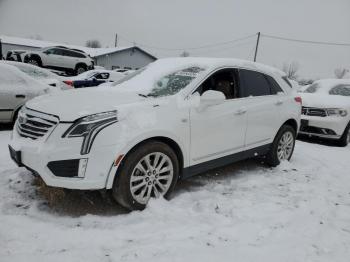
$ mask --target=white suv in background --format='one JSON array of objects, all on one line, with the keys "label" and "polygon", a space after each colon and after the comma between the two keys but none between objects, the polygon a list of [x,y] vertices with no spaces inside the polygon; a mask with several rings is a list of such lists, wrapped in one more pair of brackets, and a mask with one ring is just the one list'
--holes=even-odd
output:
[{"label": "white suv in background", "polygon": [[350,79],[325,79],[323,80],[318,80],[306,88],[301,94],[303,101],[302,116],[300,134],[304,135],[313,136],[334,140],[340,146],[347,146],[350,141]]},{"label": "white suv in background", "polygon": [[29,51],[24,54],[24,60],[23,62],[32,64],[37,66],[49,68],[57,70],[64,71],[67,73],[80,74],[86,71],[94,68],[94,63],[92,58],[87,54],[80,50],[75,49],[71,49],[61,46],[55,47],[49,47],[41,49],[34,51]]},{"label": "white suv in background", "polygon": [[177,181],[213,168],[251,157],[265,156],[267,163],[273,166],[291,158],[300,121],[301,107],[300,97],[295,97],[292,89],[284,79],[284,74],[276,69],[251,62],[231,59],[197,58],[174,58],[159,60],[125,77],[111,87],[68,91],[54,96],[49,95],[29,101],[19,114],[10,144],[10,153],[12,158],[18,165],[26,167],[35,174],[40,175],[48,186],[76,189],[111,189],[116,200],[122,205],[130,209],[143,209],[151,197],[169,196]]}]

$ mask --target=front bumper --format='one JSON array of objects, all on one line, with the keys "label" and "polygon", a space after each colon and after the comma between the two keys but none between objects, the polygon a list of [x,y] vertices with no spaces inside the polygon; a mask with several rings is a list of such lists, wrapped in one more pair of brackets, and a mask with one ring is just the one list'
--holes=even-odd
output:
[{"label": "front bumper", "polygon": [[81,156],[80,151],[82,142],[82,138],[62,138],[62,134],[67,130],[70,124],[58,124],[49,136],[40,140],[34,140],[20,136],[15,126],[10,144],[10,153],[12,158],[19,166],[23,166],[42,178],[47,185],[54,187],[58,187],[70,189],[93,190],[106,188],[107,179],[115,158],[116,144],[101,143],[97,138],[89,154]]},{"label": "front bumper", "polygon": [[346,118],[340,117],[323,117],[303,115],[301,117],[301,125],[300,129],[299,134],[331,139],[339,139],[343,134],[348,122]]}]

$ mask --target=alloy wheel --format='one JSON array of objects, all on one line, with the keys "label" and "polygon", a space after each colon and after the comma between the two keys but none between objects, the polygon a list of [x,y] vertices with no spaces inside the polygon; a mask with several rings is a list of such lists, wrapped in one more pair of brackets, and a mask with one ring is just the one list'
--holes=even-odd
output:
[{"label": "alloy wheel", "polygon": [[148,200],[152,197],[156,197],[157,198],[166,194],[170,187],[173,180],[174,168],[171,160],[168,156],[163,153],[159,152],[155,152],[147,155],[142,158],[137,164],[133,170],[132,174],[130,178],[130,191],[134,199],[141,204],[147,204]]},{"label": "alloy wheel", "polygon": [[87,70],[83,69],[85,68],[79,67],[77,71],[77,74],[80,74],[85,72]]},{"label": "alloy wheel", "polygon": [[279,161],[288,160],[290,159],[293,149],[294,145],[294,138],[293,134],[289,131],[287,132],[285,132],[280,139],[277,149],[277,154]]},{"label": "alloy wheel", "polygon": [[37,66],[40,64],[34,59],[32,59],[28,61],[28,63],[33,65]]}]

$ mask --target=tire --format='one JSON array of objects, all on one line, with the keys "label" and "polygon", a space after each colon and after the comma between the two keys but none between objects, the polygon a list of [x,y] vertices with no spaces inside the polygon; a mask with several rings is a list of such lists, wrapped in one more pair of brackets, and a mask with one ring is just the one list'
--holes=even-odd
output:
[{"label": "tire", "polygon": [[[156,141],[149,141],[139,146],[130,152],[122,162],[119,168],[113,185],[112,192],[114,199],[121,205],[130,210],[143,210],[151,197],[159,197],[160,195],[167,199],[168,199],[176,184],[179,174],[179,162],[175,153],[167,144]],[[146,159],[148,159],[150,166],[147,165]],[[160,167],[163,160],[164,162]],[[163,170],[163,172],[158,171]]]},{"label": "tire", "polygon": [[290,160],[293,154],[295,145],[296,136],[296,132],[294,128],[288,125],[285,125],[280,128],[267,155],[266,156],[266,163],[270,166],[274,167],[279,165],[282,160]]},{"label": "tire", "polygon": [[349,123],[345,129],[343,134],[340,139],[336,142],[338,146],[342,147],[346,147],[350,142],[350,121]]},{"label": "tire", "polygon": [[35,66],[41,67],[41,62],[39,58],[35,57],[29,57],[27,63]]},{"label": "tire", "polygon": [[82,64],[78,64],[75,69],[75,74],[78,75],[86,71],[87,71],[87,67],[86,66]]}]

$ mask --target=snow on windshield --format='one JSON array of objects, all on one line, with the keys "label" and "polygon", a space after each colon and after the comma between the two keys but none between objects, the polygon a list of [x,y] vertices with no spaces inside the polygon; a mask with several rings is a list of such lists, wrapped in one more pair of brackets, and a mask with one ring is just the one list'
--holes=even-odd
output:
[{"label": "snow on windshield", "polygon": [[325,79],[327,80],[321,80],[317,81],[304,90],[304,93],[315,93],[327,95],[335,95],[346,96],[350,96],[350,80],[329,79]]},{"label": "snow on windshield", "polygon": [[329,91],[329,94],[333,95],[350,96],[350,85],[339,85],[333,88]]},{"label": "snow on windshield", "polygon": [[87,71],[82,73],[77,76],[76,77],[76,78],[83,79],[87,79],[93,76],[100,71],[91,70],[89,71]]},{"label": "snow on windshield", "polygon": [[183,69],[167,75],[158,80],[154,85],[154,87],[149,94],[146,95],[151,96],[155,97],[171,95],[175,94],[184,88],[194,80],[198,75],[201,71],[204,71],[204,69],[199,67],[192,67],[184,69]]},{"label": "snow on windshield", "polygon": [[55,88],[50,87],[52,86],[45,85],[30,77],[21,71],[16,67],[2,63],[0,63],[0,89],[6,89],[10,88],[13,89],[19,89],[21,88],[28,87],[39,90],[55,91]]},{"label": "snow on windshield", "polygon": [[140,93],[144,95],[155,96],[166,96],[175,94],[190,84],[195,79],[206,72],[207,66],[202,63],[195,62],[197,60],[176,59],[161,59],[124,77],[119,81],[115,82],[112,86],[116,86],[119,91]]},{"label": "snow on windshield", "polygon": [[37,79],[45,79],[50,77],[50,75],[42,70],[38,68],[36,68],[24,65],[19,65],[21,64],[16,65],[12,64],[15,66],[20,70],[25,73]]}]

